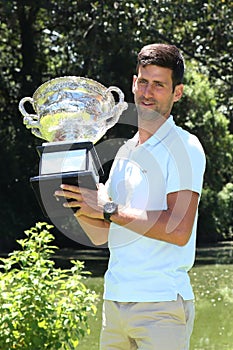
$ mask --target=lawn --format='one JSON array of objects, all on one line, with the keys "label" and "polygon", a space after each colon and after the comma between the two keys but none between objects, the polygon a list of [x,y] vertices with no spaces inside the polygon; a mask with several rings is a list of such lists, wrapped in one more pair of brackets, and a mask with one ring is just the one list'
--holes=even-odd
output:
[{"label": "lawn", "polygon": [[[209,265],[197,265],[191,270],[190,275],[196,298],[196,317],[195,326],[191,342],[191,346],[190,350],[233,350],[233,329],[232,325],[233,309],[233,264],[221,265],[211,264]],[[98,304],[98,312],[95,318],[90,319],[91,334],[85,337],[80,343],[77,349],[82,350],[98,350],[98,346],[101,323],[101,312],[102,304],[101,297],[103,290],[103,277],[93,277],[87,279],[86,284],[92,289],[98,292],[100,296],[100,300]]]}]

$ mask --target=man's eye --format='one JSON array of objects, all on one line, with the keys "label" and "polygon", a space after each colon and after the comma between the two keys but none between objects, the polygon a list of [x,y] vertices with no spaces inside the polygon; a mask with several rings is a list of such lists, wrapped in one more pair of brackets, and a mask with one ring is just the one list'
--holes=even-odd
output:
[{"label": "man's eye", "polygon": [[138,80],[138,84],[142,85],[143,84],[147,84],[147,81],[145,80]]}]

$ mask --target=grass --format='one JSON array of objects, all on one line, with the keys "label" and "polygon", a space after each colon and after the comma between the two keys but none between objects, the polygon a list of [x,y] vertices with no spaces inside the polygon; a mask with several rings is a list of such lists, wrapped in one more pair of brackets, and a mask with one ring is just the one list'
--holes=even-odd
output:
[{"label": "grass", "polygon": [[[232,325],[233,305],[233,264],[222,265],[211,264],[209,265],[197,265],[191,270],[190,275],[196,298],[196,317],[194,331],[192,337],[190,350],[233,350],[233,329]],[[102,302],[101,298],[103,291],[103,277],[94,277],[86,279],[86,283],[90,288],[95,290],[101,296],[98,305],[98,314],[90,319],[91,333],[81,341],[77,349],[80,350],[99,350],[99,337],[101,326],[101,322]]]},{"label": "grass", "polygon": [[196,321],[191,343],[191,350],[233,350],[233,329],[232,325],[233,305],[233,281],[232,277],[233,273],[233,265],[205,265],[203,266],[198,266],[193,268],[190,274],[196,297]]}]

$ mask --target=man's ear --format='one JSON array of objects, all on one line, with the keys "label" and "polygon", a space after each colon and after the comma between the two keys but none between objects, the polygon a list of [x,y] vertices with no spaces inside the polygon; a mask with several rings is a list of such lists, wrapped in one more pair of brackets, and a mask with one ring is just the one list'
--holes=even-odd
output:
[{"label": "man's ear", "polygon": [[184,89],[184,85],[182,84],[178,84],[180,85],[176,85],[174,93],[174,102],[175,102],[179,101],[183,94]]},{"label": "man's ear", "polygon": [[135,75],[133,75],[132,88],[133,95],[135,91],[135,85],[137,78],[137,76]]}]

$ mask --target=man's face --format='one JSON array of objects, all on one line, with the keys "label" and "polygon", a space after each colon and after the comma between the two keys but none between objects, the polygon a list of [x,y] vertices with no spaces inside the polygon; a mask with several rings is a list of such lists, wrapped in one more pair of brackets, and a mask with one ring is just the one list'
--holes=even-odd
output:
[{"label": "man's face", "polygon": [[138,113],[140,118],[144,120],[156,120],[162,117],[167,119],[169,116],[174,102],[178,101],[181,97],[183,92],[183,85],[181,84],[176,86],[173,92],[172,75],[172,71],[171,69],[158,66],[154,65],[148,65],[144,67],[139,65],[138,76],[134,76],[133,81],[133,85],[132,90],[134,94],[135,103],[137,107]]}]

